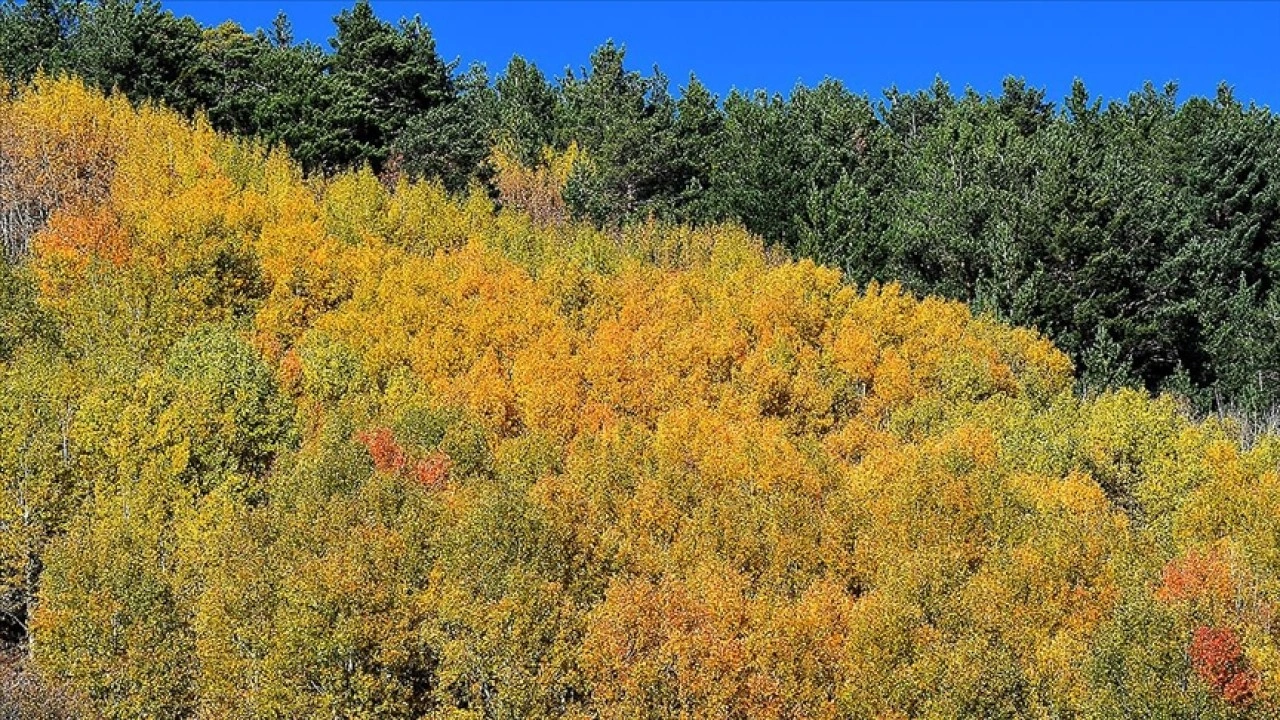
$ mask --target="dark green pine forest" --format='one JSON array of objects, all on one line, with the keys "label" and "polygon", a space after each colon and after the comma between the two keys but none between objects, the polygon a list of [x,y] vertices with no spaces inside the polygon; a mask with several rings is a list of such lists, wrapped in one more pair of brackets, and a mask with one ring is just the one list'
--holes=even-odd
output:
[{"label": "dark green pine forest", "polygon": [[249,31],[232,23],[207,28],[149,1],[8,0],[0,12],[0,69],[15,84],[41,73],[77,75],[93,86],[191,114],[204,113],[215,129],[284,145],[309,172],[326,173],[368,165],[378,174],[437,179],[454,192],[492,181],[490,149],[498,144],[531,168],[544,161],[543,150],[575,146],[583,155],[562,193],[570,213],[608,228],[639,220],[701,224],[733,220],[788,251],[840,268],[850,282],[898,281],[911,291],[962,300],[1004,322],[1038,328],[1072,356],[1085,389],[1133,385],[1183,394],[1199,410],[1260,415],[1280,401],[1280,130],[1270,109],[1240,103],[1224,83],[1214,97],[1179,98],[1176,87],[1146,85],[1121,102],[1102,103],[1078,81],[1067,98],[1050,98],[1023,80],[1010,77],[997,97],[953,88],[942,79],[923,90],[887,89],[880,98],[854,94],[835,79],[782,94],[734,92],[719,99],[692,76],[677,87],[657,69],[649,76],[625,68],[625,48],[609,42],[595,49],[583,68],[556,77],[518,56],[496,74],[441,58],[429,28],[417,18],[393,24],[379,19],[363,0],[336,17],[328,49],[295,39],[283,14],[271,28]]}]

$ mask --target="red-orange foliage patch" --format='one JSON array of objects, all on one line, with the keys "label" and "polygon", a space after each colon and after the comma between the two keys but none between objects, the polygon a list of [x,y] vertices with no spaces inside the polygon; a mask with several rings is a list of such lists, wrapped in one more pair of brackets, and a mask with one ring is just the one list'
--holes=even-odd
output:
[{"label": "red-orange foliage patch", "polygon": [[36,240],[38,250],[45,254],[69,258],[82,265],[92,259],[105,260],[118,268],[129,260],[130,254],[128,239],[118,220],[109,209],[98,207],[68,209],[56,212]]},{"label": "red-orange foliage patch", "polygon": [[1240,643],[1234,632],[1228,628],[1214,628],[1201,626],[1194,631],[1189,653],[1193,668],[1199,677],[1230,704],[1240,706],[1249,704],[1257,693],[1259,681],[1257,675],[1249,668]]},{"label": "red-orange foliage patch", "polygon": [[357,434],[356,439],[366,446],[377,472],[398,474],[404,470],[408,462],[406,455],[403,449],[395,440],[391,430],[384,427],[378,427]]},{"label": "red-orange foliage patch", "polygon": [[442,451],[434,451],[412,462],[410,456],[401,445],[397,443],[391,430],[385,427],[375,427],[357,434],[355,438],[366,447],[377,471],[409,478],[430,489],[439,489],[444,487],[453,464],[452,459]]},{"label": "red-orange foliage patch", "polygon": [[1229,560],[1222,549],[1216,546],[1204,552],[1193,550],[1169,562],[1162,571],[1162,582],[1156,593],[1157,598],[1165,602],[1204,600],[1230,600],[1234,593],[1234,583],[1231,577]]},{"label": "red-orange foliage patch", "polygon": [[436,451],[416,462],[413,471],[415,480],[426,487],[434,489],[442,488],[447,481],[449,472],[453,463],[448,455],[440,451]]}]

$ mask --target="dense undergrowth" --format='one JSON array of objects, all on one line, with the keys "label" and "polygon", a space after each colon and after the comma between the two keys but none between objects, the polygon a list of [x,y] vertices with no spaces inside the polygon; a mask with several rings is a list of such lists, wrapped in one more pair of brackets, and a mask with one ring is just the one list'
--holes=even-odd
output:
[{"label": "dense undergrowth", "polygon": [[5,664],[2,701],[16,708],[37,681],[60,703],[109,717],[596,717],[1267,717],[1276,713],[1280,662],[1274,615],[1280,596],[1280,443],[1266,435],[1242,449],[1231,422],[1192,422],[1175,400],[1126,390],[1083,399],[1074,393],[1071,361],[1035,332],[1003,326],[949,300],[915,298],[893,285],[847,286],[838,271],[765,252],[759,239],[732,225],[695,229],[647,222],[607,234],[570,220],[540,188],[565,179],[508,172],[499,180],[531,210],[498,209],[482,191],[455,199],[435,184],[385,183],[367,171],[307,178],[286,155],[64,80],[41,80],[0,104],[0,155],[26,194],[5,217],[33,228],[23,259],[0,275],[0,575],[6,631],[22,660]]}]

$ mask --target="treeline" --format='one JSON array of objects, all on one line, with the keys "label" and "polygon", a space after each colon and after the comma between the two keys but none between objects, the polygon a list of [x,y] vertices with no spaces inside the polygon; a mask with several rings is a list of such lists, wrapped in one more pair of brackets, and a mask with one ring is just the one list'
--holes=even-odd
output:
[{"label": "treeline", "polygon": [[174,16],[153,2],[60,0],[10,1],[0,13],[0,66],[17,81],[38,71],[72,73],[105,90],[117,88],[134,100],[152,99],[190,114],[203,109],[214,128],[284,144],[309,171],[330,172],[366,164],[385,176],[432,177],[458,192],[473,182],[494,185],[493,147],[533,170],[569,150],[574,160],[559,202],[569,214],[611,227],[649,218],[700,224],[734,219],[770,242],[841,269],[852,282],[897,281],[914,292],[962,300],[1005,321],[1039,328],[1071,355],[1083,384],[1094,389],[1130,384],[1182,393],[1199,408],[1259,412],[1280,402],[1280,230],[1280,129],[1269,110],[1240,104],[1225,85],[1215,97],[1177,101],[1174,88],[1147,88],[1105,106],[1080,84],[1058,105],[1021,81],[1008,80],[999,96],[952,92],[942,81],[920,93],[890,90],[878,99],[853,94],[836,81],[794,89],[789,96],[734,92],[721,101],[693,77],[675,94],[659,70],[648,76],[625,69],[623,48],[608,43],[592,53],[588,66],[553,79],[517,56],[495,77],[442,60],[427,27],[417,20],[393,24],[380,20],[363,0],[337,17],[330,51],[295,41],[283,16],[270,30],[248,33],[231,23],[210,29]]},{"label": "treeline", "polygon": [[[1068,358],[1035,332],[1005,326],[944,298],[917,299],[893,285],[851,288],[836,269],[783,258],[736,225],[698,229],[643,222],[610,233],[566,218],[548,201],[534,214],[496,205],[481,187],[453,197],[436,183],[382,180],[366,169],[308,178],[285,153],[65,80],[45,79],[0,101],[0,159],[21,173],[37,226],[21,263],[0,266],[0,623],[10,650],[0,657],[0,716],[30,718],[735,718],[770,720],[861,718],[1275,718],[1280,710],[1280,534],[1280,440],[1264,435],[1245,448],[1231,423],[1190,421],[1174,401],[1133,390],[1078,397]],[[565,164],[524,176],[499,154],[499,185],[527,200],[565,180]]]}]

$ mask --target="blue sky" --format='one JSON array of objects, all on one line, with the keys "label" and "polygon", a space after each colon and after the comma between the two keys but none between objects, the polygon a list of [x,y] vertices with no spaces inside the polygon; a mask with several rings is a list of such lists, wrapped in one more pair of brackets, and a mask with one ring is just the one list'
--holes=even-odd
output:
[{"label": "blue sky", "polygon": [[[431,27],[442,55],[466,64],[479,60],[496,74],[515,53],[533,61],[550,76],[585,65],[591,50],[609,38],[627,47],[628,66],[646,72],[657,63],[677,89],[692,72],[721,97],[733,88],[787,93],[798,81],[812,86],[826,77],[838,78],[854,91],[877,95],[891,84],[908,91],[925,88],[940,74],[957,92],[969,85],[982,92],[997,92],[1004,76],[1019,75],[1057,101],[1067,94],[1073,78],[1083,78],[1093,95],[1121,99],[1148,79],[1160,86],[1171,80],[1179,82],[1180,98],[1213,94],[1220,80],[1232,84],[1239,99],[1280,108],[1280,3],[1113,2],[975,3],[948,2],[850,3],[826,2],[486,2],[373,0],[374,11],[388,20],[418,14]],[[208,24],[233,19],[250,29],[268,25],[279,9],[289,14],[296,36],[327,46],[334,15],[352,2],[279,0],[165,1],[165,7]]]}]

